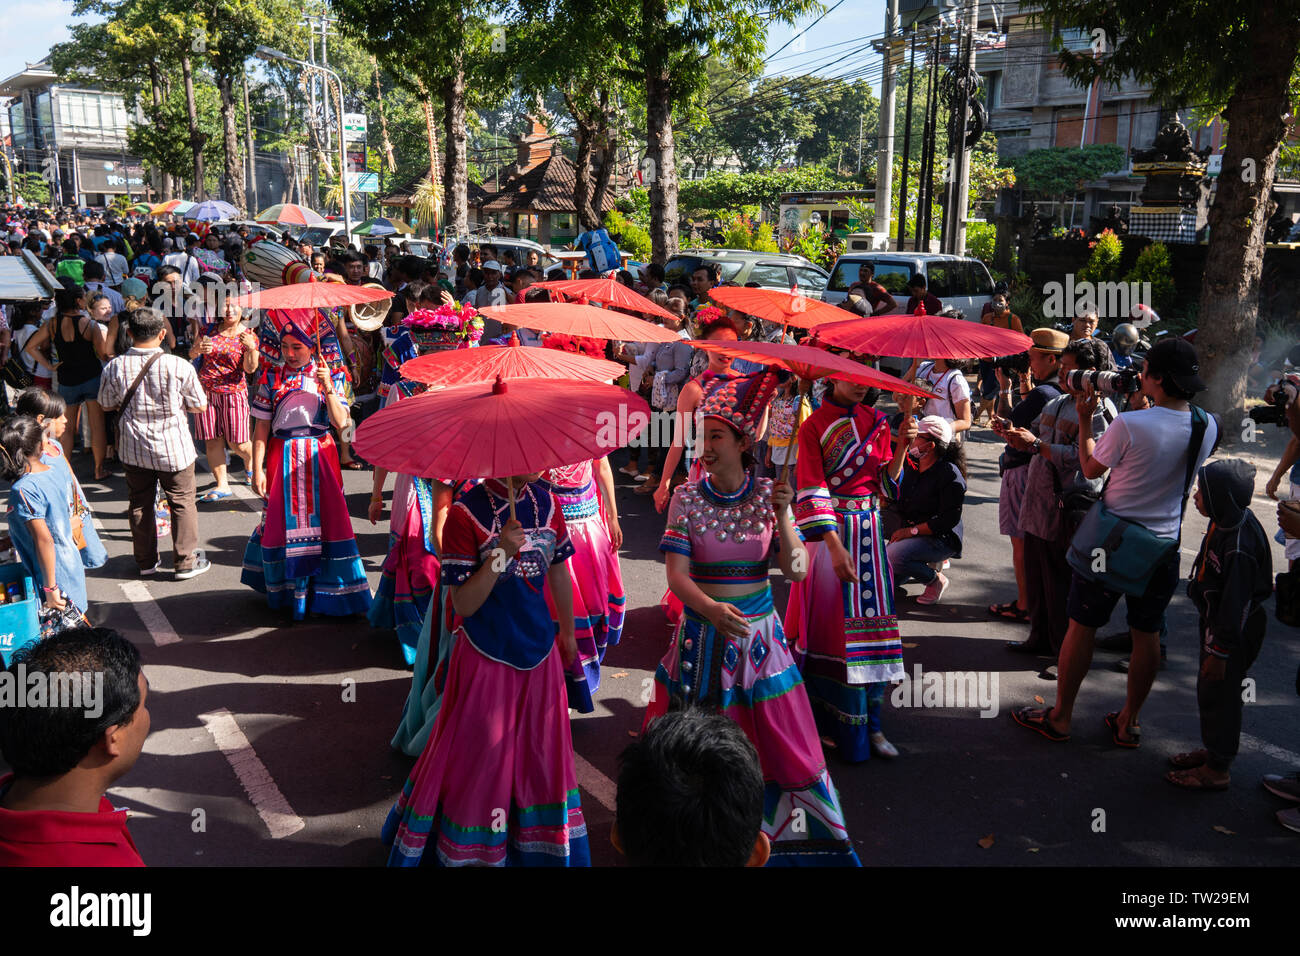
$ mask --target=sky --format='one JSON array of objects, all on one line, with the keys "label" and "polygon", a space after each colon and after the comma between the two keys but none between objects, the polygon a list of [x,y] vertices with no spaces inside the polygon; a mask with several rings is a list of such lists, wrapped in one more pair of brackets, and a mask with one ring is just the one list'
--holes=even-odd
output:
[{"label": "sky", "polygon": [[[768,53],[772,58],[767,65],[767,74],[795,74],[811,70],[829,75],[842,75],[851,71],[867,69],[873,87],[878,92],[879,55],[869,49],[869,38],[879,36],[883,31],[885,0],[844,0],[813,26],[816,15],[803,18],[796,28],[778,24],[769,30]],[[72,14],[72,0],[4,0],[0,5],[0,54],[0,78],[6,78],[24,69],[27,62],[41,60],[52,45],[67,39],[69,27],[78,20]],[[829,9],[837,0],[822,0]],[[777,52],[788,40],[790,45]]]}]

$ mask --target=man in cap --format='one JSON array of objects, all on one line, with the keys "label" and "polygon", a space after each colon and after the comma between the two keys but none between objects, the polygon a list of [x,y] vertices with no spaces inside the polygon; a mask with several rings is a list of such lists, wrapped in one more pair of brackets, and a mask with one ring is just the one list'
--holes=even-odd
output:
[{"label": "man in cap", "polygon": [[[1173,543],[1179,539],[1188,488],[1187,473],[1195,474],[1218,442],[1218,421],[1190,404],[1191,397],[1204,389],[1194,348],[1180,337],[1160,341],[1149,351],[1140,381],[1142,392],[1154,402],[1152,407],[1119,415],[1098,442],[1093,439],[1092,418],[1100,397],[1095,391],[1077,397],[1080,472],[1093,480],[1110,471],[1101,501],[1108,512]],[[1085,576],[1074,567],[1068,602],[1070,622],[1058,661],[1057,701],[1052,708],[1020,707],[1011,713],[1017,723],[1054,741],[1068,741],[1075,700],[1092,660],[1096,630],[1107,622],[1122,593],[1107,586],[1104,566]],[[1116,746],[1133,749],[1140,745],[1140,710],[1153,684],[1159,664],[1159,633],[1163,616],[1179,582],[1180,550],[1176,543],[1156,563],[1141,595],[1126,597],[1127,619],[1133,638],[1126,699],[1122,709],[1106,714],[1105,723]],[[1086,522],[1075,539],[1088,531]]]}]

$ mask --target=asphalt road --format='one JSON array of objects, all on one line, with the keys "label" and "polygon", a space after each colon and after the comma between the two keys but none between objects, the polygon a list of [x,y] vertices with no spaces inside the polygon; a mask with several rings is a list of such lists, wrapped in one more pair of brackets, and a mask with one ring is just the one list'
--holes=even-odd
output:
[{"label": "asphalt road", "polygon": [[[974,672],[997,682],[996,714],[985,719],[976,708],[888,707],[883,728],[902,756],[851,766],[829,756],[859,855],[867,865],[1278,865],[1300,860],[1300,836],[1279,826],[1273,812],[1286,806],[1258,785],[1261,774],[1300,768],[1300,703],[1293,690],[1300,647],[1296,632],[1273,621],[1255,669],[1257,701],[1246,706],[1242,749],[1228,793],[1184,793],[1162,780],[1168,754],[1198,747],[1195,613],[1181,592],[1171,607],[1169,659],[1142,714],[1143,744],[1138,752],[1113,748],[1101,717],[1122,705],[1126,677],[1110,669],[1118,654],[1099,652],[1076,709],[1072,742],[1055,745],[1014,725],[1007,712],[1040,696],[1050,705],[1056,686],[1035,676],[1047,662],[1005,652],[1003,641],[1023,638],[1026,627],[989,618],[985,607],[1015,596],[1008,541],[996,534],[997,448],[989,431],[977,429],[972,443],[964,557],[951,568],[952,586],[937,607],[916,606],[917,585],[900,605],[907,670]],[[151,688],[152,731],[140,761],[109,795],[115,804],[132,809],[131,832],[150,865],[278,865],[379,866],[387,859],[378,832],[414,761],[388,747],[411,682],[392,632],[373,632],[364,620],[318,618],[290,625],[238,580],[243,548],[261,507],[245,486],[237,499],[201,506],[201,540],[215,567],[188,582],[137,578],[127,529],[124,482],[119,473],[103,483],[88,480],[89,456],[73,457],[101,524],[111,560],[88,578],[93,620],[120,629],[141,647]],[[619,754],[641,725],[643,689],[671,635],[658,601],[666,585],[657,544],[664,521],[616,470],[625,543],[621,559],[629,609],[623,641],[608,652],[595,714],[573,717],[573,738],[595,865],[618,864],[608,840]],[[364,519],[371,474],[344,473],[355,528],[373,588],[386,550],[387,527]],[[1261,491],[1285,439],[1270,428],[1259,451],[1257,514],[1271,528],[1273,507]],[[1183,568],[1186,573],[1206,522],[1193,513],[1185,526]]]}]

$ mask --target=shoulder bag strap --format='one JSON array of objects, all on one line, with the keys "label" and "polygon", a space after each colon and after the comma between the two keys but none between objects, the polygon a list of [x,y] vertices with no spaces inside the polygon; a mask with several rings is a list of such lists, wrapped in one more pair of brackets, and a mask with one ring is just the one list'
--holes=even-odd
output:
[{"label": "shoulder bag strap", "polygon": [[151,356],[142,367],[140,371],[126,392],[120,405],[117,426],[117,447],[120,447],[121,430],[127,409],[150,367],[165,353],[159,352]]},{"label": "shoulder bag strap", "polygon": [[1180,525],[1179,536],[1181,539],[1181,520],[1185,511],[1196,464],[1197,453],[1208,427],[1208,418],[1205,412],[1197,406],[1191,405],[1192,432],[1187,455],[1187,463],[1180,512]]}]

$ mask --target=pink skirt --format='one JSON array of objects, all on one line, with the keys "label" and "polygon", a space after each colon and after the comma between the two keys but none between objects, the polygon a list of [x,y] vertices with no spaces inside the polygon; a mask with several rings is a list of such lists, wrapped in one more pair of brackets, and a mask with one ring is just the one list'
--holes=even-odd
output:
[{"label": "pink skirt", "polygon": [[460,629],[452,652],[441,709],[429,739],[385,825],[382,838],[391,846],[389,866],[536,865],[589,866],[589,850],[576,777],[562,663],[556,647],[539,666],[525,672],[483,656]]}]

